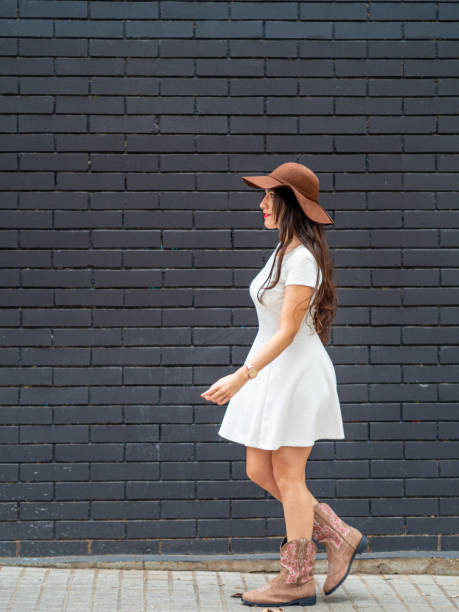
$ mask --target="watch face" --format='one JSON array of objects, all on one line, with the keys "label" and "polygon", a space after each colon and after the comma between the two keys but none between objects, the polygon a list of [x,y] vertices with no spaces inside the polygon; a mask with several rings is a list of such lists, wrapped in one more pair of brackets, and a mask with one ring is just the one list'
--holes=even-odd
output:
[{"label": "watch face", "polygon": [[257,373],[255,368],[250,368],[248,373],[251,378],[254,378],[255,377]]}]

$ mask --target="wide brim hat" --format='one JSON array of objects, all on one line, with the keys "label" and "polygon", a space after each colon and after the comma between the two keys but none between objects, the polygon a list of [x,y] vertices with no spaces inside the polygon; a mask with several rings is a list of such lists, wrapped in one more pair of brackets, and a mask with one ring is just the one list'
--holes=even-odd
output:
[{"label": "wide brim hat", "polygon": [[319,180],[315,173],[305,165],[293,162],[286,162],[277,167],[269,175],[255,176],[244,176],[242,178],[247,185],[254,188],[263,189],[273,189],[279,187],[288,187],[293,191],[300,206],[306,216],[317,223],[324,224],[333,224],[334,222],[318,201],[319,193]]}]

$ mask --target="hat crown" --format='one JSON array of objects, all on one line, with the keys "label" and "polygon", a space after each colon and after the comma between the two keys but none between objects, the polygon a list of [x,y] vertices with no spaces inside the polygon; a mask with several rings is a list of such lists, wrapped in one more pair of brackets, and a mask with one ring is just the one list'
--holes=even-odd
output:
[{"label": "hat crown", "polygon": [[312,200],[317,201],[319,196],[319,179],[311,170],[302,164],[291,162],[286,162],[275,168],[270,174],[274,178],[296,188]]}]

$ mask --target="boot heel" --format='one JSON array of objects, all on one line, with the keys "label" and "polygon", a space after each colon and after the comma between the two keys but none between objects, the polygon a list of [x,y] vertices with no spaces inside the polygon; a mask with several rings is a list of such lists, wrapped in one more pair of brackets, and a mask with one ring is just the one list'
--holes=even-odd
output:
[{"label": "boot heel", "polygon": [[356,554],[359,553],[361,553],[367,550],[368,548],[368,540],[366,536],[364,535],[362,535],[362,537],[358,545],[356,550]]},{"label": "boot heel", "polygon": [[299,605],[306,606],[315,605],[317,599],[315,594],[314,596],[306,598],[302,598],[297,600],[294,602],[286,604],[280,604],[283,605]]},{"label": "boot heel", "polygon": [[324,588],[324,595],[329,595],[335,591],[343,582],[349,574],[352,564],[356,555],[365,551],[368,547],[368,541],[366,536],[362,534],[362,537],[351,558],[349,562],[348,567],[346,573],[340,581],[331,589],[326,592]]}]

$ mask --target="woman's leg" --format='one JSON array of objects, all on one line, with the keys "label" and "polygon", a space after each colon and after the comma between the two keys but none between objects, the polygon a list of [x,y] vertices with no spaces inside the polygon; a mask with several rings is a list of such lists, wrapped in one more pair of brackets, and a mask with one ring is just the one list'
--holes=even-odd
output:
[{"label": "woman's leg", "polygon": [[[249,478],[254,482],[267,491],[275,498],[282,503],[282,495],[274,478],[272,456],[275,451],[265,450],[247,446],[246,449],[246,471]],[[307,488],[313,507],[319,502]]]},{"label": "woman's leg", "polygon": [[270,494],[281,502],[281,494],[273,477],[272,462],[272,451],[246,446],[246,473],[250,480],[251,480],[270,493]]},{"label": "woman's leg", "polygon": [[281,496],[283,507],[288,541],[301,538],[312,539],[314,517],[312,496],[306,486],[305,476],[306,464],[313,447],[300,447],[284,446],[272,452],[272,459],[273,477]]}]

